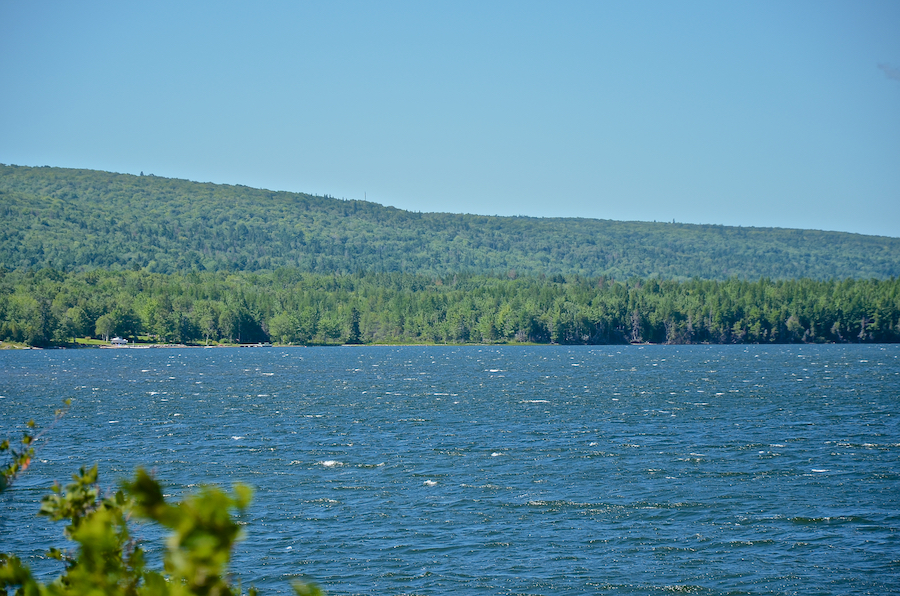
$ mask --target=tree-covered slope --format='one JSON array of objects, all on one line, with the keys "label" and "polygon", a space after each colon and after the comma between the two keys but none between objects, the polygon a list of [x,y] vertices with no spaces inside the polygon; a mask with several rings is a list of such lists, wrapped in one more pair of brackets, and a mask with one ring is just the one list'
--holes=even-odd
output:
[{"label": "tree-covered slope", "polygon": [[900,275],[900,239],[821,231],[554,218],[502,217],[410,212],[366,202],[155,177],[47,167],[0,166],[0,265],[10,270],[49,267],[67,271],[95,269],[144,269],[155,273],[194,270],[270,270],[289,266],[312,272],[407,272],[436,276],[457,271],[518,275],[580,274],[585,276],[688,278],[885,278]]}]

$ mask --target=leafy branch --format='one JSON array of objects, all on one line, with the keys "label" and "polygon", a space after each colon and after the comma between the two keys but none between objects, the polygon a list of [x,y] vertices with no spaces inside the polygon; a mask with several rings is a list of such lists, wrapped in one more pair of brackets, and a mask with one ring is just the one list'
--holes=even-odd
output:
[{"label": "leafy branch", "polygon": [[72,400],[68,399],[64,403],[64,407],[56,410],[53,422],[46,428],[37,434],[33,434],[36,426],[34,420],[29,420],[19,444],[11,444],[7,438],[0,443],[0,454],[8,454],[11,461],[0,470],[0,493],[12,485],[19,475],[28,469],[36,454],[35,443],[41,439],[55,426],[68,410]]},{"label": "leafy branch", "polygon": [[[28,567],[15,555],[0,554],[0,595],[53,596],[84,594],[118,596],[238,596],[243,592],[230,581],[228,569],[232,548],[243,533],[231,513],[244,511],[252,500],[252,491],[247,485],[235,484],[230,493],[210,485],[174,504],[166,503],[160,483],[140,467],[113,497],[99,498],[97,466],[87,471],[83,466],[63,491],[57,483],[51,493],[43,498],[40,514],[54,521],[65,521],[64,536],[78,544],[74,554],[53,547],[46,554],[67,564],[64,573],[51,583],[44,584],[35,579]],[[162,572],[146,568],[143,549],[131,538],[128,523],[132,517],[161,525],[171,531],[167,540]],[[297,582],[292,587],[299,596],[323,596],[323,592],[315,585]],[[250,588],[248,595],[258,595],[256,588]]]}]

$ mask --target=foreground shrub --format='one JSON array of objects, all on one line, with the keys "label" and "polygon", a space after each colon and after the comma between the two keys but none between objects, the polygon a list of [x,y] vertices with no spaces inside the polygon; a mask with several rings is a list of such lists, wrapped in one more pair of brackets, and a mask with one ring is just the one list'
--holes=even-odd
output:
[{"label": "foreground shrub", "polygon": [[[230,493],[210,485],[174,504],[166,503],[160,483],[141,468],[113,496],[101,498],[98,483],[97,466],[86,471],[83,467],[63,490],[57,483],[43,500],[39,515],[66,522],[63,534],[78,546],[72,551],[51,548],[47,555],[66,564],[64,572],[48,585],[36,580],[27,566],[15,555],[0,554],[0,595],[45,596],[81,595],[114,596],[238,596],[242,591],[233,585],[228,575],[228,565],[234,544],[242,535],[231,513],[245,510],[251,501],[253,491],[244,484],[235,484]],[[162,572],[146,567],[143,551],[131,536],[128,523],[131,518],[159,524],[170,531],[166,544]],[[318,596],[323,593],[315,586],[298,582],[293,585],[296,594]],[[258,594],[252,587],[248,594]]]}]

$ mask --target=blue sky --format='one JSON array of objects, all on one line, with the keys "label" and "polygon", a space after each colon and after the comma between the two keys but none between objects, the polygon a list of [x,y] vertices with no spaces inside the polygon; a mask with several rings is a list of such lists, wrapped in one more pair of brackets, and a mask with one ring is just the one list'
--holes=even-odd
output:
[{"label": "blue sky", "polygon": [[155,175],[362,199],[412,210],[828,229],[900,237],[900,2],[767,1],[653,2],[383,2],[79,2],[0,2],[0,163],[73,167]]}]

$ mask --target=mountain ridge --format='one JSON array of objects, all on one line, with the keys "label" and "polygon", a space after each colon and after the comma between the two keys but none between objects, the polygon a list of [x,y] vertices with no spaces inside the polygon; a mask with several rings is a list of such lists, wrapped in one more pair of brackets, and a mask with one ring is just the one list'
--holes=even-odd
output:
[{"label": "mountain ridge", "polygon": [[481,215],[408,211],[371,202],[248,187],[79,169],[0,165],[0,265],[10,270],[52,267],[64,271],[100,269],[138,269],[163,273],[194,270],[270,270],[287,267],[316,273],[397,272],[439,276],[458,271],[503,275],[579,275],[588,277],[690,279],[886,278],[900,276],[900,238],[804,229],[740,227],[706,224],[623,222],[603,219]]}]

